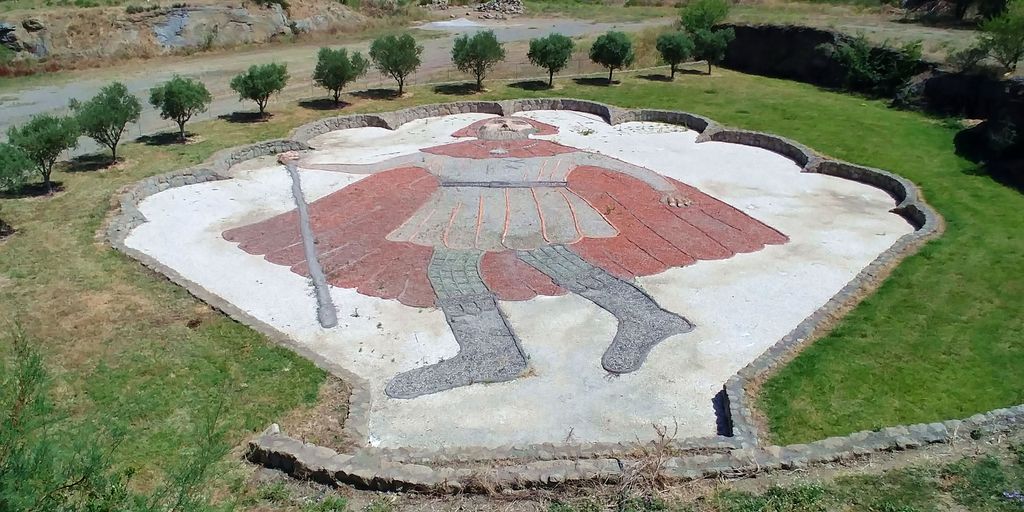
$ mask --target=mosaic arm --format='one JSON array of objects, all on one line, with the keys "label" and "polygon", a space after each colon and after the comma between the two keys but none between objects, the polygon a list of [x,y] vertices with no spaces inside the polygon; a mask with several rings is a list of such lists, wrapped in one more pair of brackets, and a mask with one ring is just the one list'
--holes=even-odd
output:
[{"label": "mosaic arm", "polygon": [[304,157],[294,150],[278,155],[278,161],[286,165],[293,162],[298,166],[305,169],[347,173],[352,174],[371,174],[404,167],[415,166],[422,166],[426,164],[425,154],[419,152],[395,157],[381,161],[367,164],[317,163],[310,163],[310,156]]},{"label": "mosaic arm", "polygon": [[692,201],[681,195],[678,189],[668,179],[649,169],[639,166],[605,155],[589,152],[584,152],[580,164],[590,165],[618,172],[643,181],[662,194],[661,202],[670,207],[679,207],[688,206]]}]

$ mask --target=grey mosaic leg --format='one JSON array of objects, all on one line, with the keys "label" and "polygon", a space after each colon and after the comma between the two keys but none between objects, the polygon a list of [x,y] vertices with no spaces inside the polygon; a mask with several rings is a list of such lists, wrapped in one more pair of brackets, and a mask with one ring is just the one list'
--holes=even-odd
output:
[{"label": "grey mosaic leg", "polygon": [[614,373],[628,373],[639,369],[653,346],[674,335],[693,331],[694,325],[681,316],[663,309],[648,295],[633,284],[613,276],[604,270],[590,264],[564,246],[556,245],[518,253],[520,259],[547,275],[558,285],[591,301],[614,315],[618,321],[618,328],[614,340],[602,357],[602,365],[608,371]]},{"label": "grey mosaic leg", "polygon": [[478,383],[503,382],[519,378],[527,370],[527,359],[518,341],[501,311],[494,296],[486,287],[479,274],[479,260],[482,254],[478,251],[458,251],[435,249],[428,271],[429,278],[437,296],[437,303],[441,308],[460,348],[456,356],[433,364],[404,372],[394,377],[384,389],[389,397],[407,399]]}]

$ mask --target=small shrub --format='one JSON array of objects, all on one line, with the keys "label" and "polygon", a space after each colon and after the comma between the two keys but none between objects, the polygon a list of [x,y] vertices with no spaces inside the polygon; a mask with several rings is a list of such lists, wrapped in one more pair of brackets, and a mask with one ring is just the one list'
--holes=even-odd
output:
[{"label": "small shrub", "polygon": [[493,31],[488,30],[475,33],[471,36],[467,34],[456,39],[451,52],[451,59],[459,71],[472,74],[476,81],[476,86],[478,91],[483,89],[483,81],[487,73],[498,63],[505,59],[506,53],[503,45],[497,39]]},{"label": "small shrub", "polygon": [[277,504],[283,503],[290,499],[291,495],[290,491],[283,482],[279,481],[260,487],[257,494],[258,494],[259,499]]},{"label": "small shrub", "polygon": [[307,504],[303,509],[303,512],[346,512],[348,509],[348,502],[344,497],[331,495],[329,496],[325,496],[319,501]]},{"label": "small shrub", "polygon": [[553,75],[565,68],[571,58],[574,47],[572,39],[561,34],[554,33],[542,38],[531,39],[529,45],[529,51],[527,56],[531,63],[548,71],[549,75],[548,87],[553,87]]},{"label": "small shrub", "polygon": [[339,49],[321,48],[318,53],[317,63],[313,75],[313,80],[317,85],[330,91],[336,106],[340,101],[340,94],[345,85],[364,75],[368,68],[369,64],[359,52],[354,52],[350,57],[348,51],[343,48]]},{"label": "small shrub", "polygon": [[262,65],[253,65],[245,72],[234,77],[230,83],[230,88],[239,94],[239,99],[255,101],[258,107],[260,116],[264,116],[267,105],[271,96],[283,90],[289,78],[286,64],[269,63]]},{"label": "small shrub", "polygon": [[947,63],[957,71],[963,73],[973,73],[979,70],[980,63],[989,55],[989,49],[981,45],[976,45],[958,51],[952,52],[947,59]]},{"label": "small shrub", "polygon": [[1024,0],[1013,0],[1007,4],[1006,11],[1001,15],[984,22],[981,27],[983,33],[981,37],[982,45],[996,61],[1000,63],[1007,72],[1016,71],[1017,64],[1024,56]]},{"label": "small shrub", "polygon": [[612,83],[614,70],[624,68],[632,64],[635,59],[635,54],[632,43],[626,33],[615,31],[611,31],[598,37],[591,47],[589,53],[590,60],[604,67],[609,70],[608,83]]},{"label": "small shrub", "polygon": [[892,47],[887,41],[875,48],[862,34],[854,38],[843,41],[836,45],[825,45],[821,48],[831,54],[843,67],[845,75],[845,88],[882,97],[893,97],[919,71],[922,45],[920,41],[910,42],[898,47]]}]

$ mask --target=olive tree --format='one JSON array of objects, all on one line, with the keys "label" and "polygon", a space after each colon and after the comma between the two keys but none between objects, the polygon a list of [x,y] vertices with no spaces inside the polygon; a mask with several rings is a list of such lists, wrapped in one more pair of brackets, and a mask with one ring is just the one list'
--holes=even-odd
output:
[{"label": "olive tree", "polygon": [[424,49],[423,45],[418,45],[413,37],[409,34],[403,34],[399,36],[387,35],[375,39],[370,46],[369,55],[374,65],[382,74],[391,76],[398,82],[398,96],[403,95],[406,78],[421,66],[421,55]]},{"label": "olive tree", "polygon": [[681,31],[661,34],[656,41],[656,48],[664,62],[670,65],[670,77],[674,79],[678,66],[692,57],[695,47],[694,42],[688,34]]},{"label": "olive tree", "polygon": [[185,124],[196,114],[205,112],[212,100],[212,96],[202,82],[196,80],[175,76],[170,80],[150,90],[150,102],[153,107],[159,110],[161,118],[173,120],[179,126],[179,140],[185,143]]},{"label": "olive tree", "polygon": [[681,25],[684,30],[692,34],[702,30],[710,30],[716,25],[722,22],[727,18],[730,8],[728,0],[695,0],[684,7],[681,11]]},{"label": "olive tree", "polygon": [[231,89],[238,93],[240,101],[247,100],[255,101],[258,105],[260,117],[264,117],[269,98],[273,95],[283,90],[287,83],[289,77],[286,64],[268,63],[268,64],[250,66],[247,71],[236,76],[230,82]]},{"label": "olive tree", "polygon": [[23,151],[25,156],[31,161],[36,171],[42,178],[48,193],[53,193],[51,177],[53,168],[61,154],[65,151],[77,147],[77,143],[80,132],[75,118],[55,116],[48,114],[33,116],[29,122],[20,127],[11,127],[7,133],[9,142]]},{"label": "olive tree", "polygon": [[632,43],[626,33],[615,31],[611,31],[598,37],[590,49],[589,56],[591,60],[609,70],[608,83],[612,83],[614,70],[623,68],[632,64],[635,59],[635,54]]},{"label": "olive tree", "polygon": [[531,39],[529,45],[528,59],[536,66],[546,69],[549,74],[548,86],[553,87],[553,77],[555,73],[565,69],[572,55],[575,46],[572,39],[561,34],[554,33],[542,38]]},{"label": "olive tree", "polygon": [[716,30],[702,30],[692,34],[694,45],[694,55],[698,58],[706,61],[708,68],[708,75],[712,74],[712,65],[718,65],[724,59],[727,47],[734,38],[735,34],[732,28]]},{"label": "olive tree", "polygon": [[125,85],[120,82],[116,82],[106,86],[94,97],[84,102],[72,101],[71,106],[82,133],[110,149],[112,162],[117,161],[117,148],[127,125],[138,121],[141,113],[141,105],[137,97],[129,93]]},{"label": "olive tree", "polygon": [[718,64],[724,59],[726,50],[729,44],[735,37],[733,28],[717,29],[713,28],[726,19],[728,15],[730,7],[728,0],[696,0],[682,9],[681,16],[681,24],[684,31],[688,33],[694,43],[694,57],[706,61],[708,65],[708,75],[712,74],[712,64]]},{"label": "olive tree", "polygon": [[314,82],[319,86],[328,90],[332,93],[334,104],[339,104],[342,89],[349,83],[364,75],[368,68],[369,64],[359,52],[354,52],[350,57],[346,48],[339,49],[321,48],[318,52],[317,63],[313,75]]},{"label": "olive tree", "polygon": [[0,190],[15,190],[27,182],[34,170],[33,162],[29,158],[27,154],[20,147],[7,143],[0,143]]},{"label": "olive tree", "polygon": [[483,90],[483,80],[490,69],[505,58],[506,54],[504,47],[497,39],[493,31],[488,30],[475,33],[471,36],[467,34],[456,39],[453,46],[451,55],[452,61],[460,71],[472,74],[475,78],[477,90]]},{"label": "olive tree", "polygon": [[981,27],[982,31],[981,44],[997,62],[1001,64],[1008,73],[1015,70],[1019,61],[1024,57],[1024,0],[1013,0],[1007,4],[1006,12],[983,23]]}]

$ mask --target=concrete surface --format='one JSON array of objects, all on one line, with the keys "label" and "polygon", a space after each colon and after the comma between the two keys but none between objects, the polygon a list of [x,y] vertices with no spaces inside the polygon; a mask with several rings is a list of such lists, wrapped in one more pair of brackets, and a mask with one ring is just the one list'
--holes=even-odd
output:
[{"label": "concrete surface", "polygon": [[[611,378],[601,367],[601,355],[616,332],[613,315],[574,294],[500,303],[531,361],[529,376],[509,382],[470,386],[409,400],[392,400],[383,394],[384,384],[395,374],[454,355],[457,347],[441,312],[363,296],[349,289],[332,288],[332,296],[339,309],[339,329],[320,329],[306,278],[242,251],[221,237],[223,230],[244,225],[293,209],[288,175],[268,157],[235,166],[232,179],[176,188],[149,197],[139,207],[150,221],[134,230],[125,242],[286,333],[305,346],[371,382],[370,445],[388,447],[451,447],[575,441],[628,441],[655,437],[651,424],[679,424],[679,437],[714,435],[716,422],[712,400],[729,377],[823,304],[880,253],[913,228],[888,210],[894,206],[891,196],[877,189],[825,175],[802,174],[796,165],[782,156],[755,148],[715,142],[695,144],[696,133],[657,123],[627,123],[613,127],[596,117],[574,112],[535,111],[519,114],[560,127],[560,134],[540,137],[638,164],[702,190],[789,236],[789,243],[719,261],[707,261],[636,280],[663,308],[684,315],[698,327],[655,346],[641,371]],[[355,163],[371,162],[452,141],[451,132],[488,115],[468,114],[410,122],[394,132],[372,127],[329,133],[312,141],[324,161]],[[303,190],[311,202],[364,177],[345,174],[303,170]]]}]

